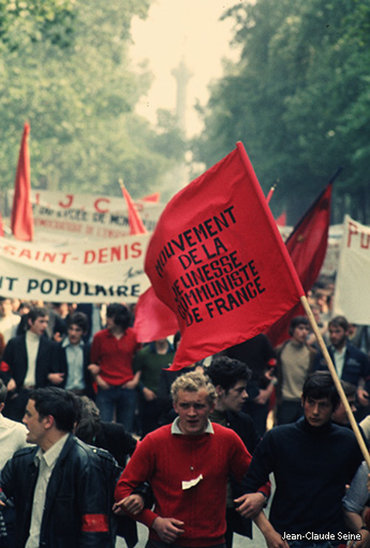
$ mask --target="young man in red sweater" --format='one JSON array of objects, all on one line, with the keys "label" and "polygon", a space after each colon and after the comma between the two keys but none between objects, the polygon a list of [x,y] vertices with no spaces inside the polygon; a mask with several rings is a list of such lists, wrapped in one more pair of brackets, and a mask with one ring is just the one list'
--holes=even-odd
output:
[{"label": "young man in red sweater", "polygon": [[134,375],[132,366],[133,356],[140,347],[133,328],[129,327],[130,323],[130,312],[123,304],[113,303],[107,307],[107,328],[96,333],[93,339],[90,356],[91,364],[87,367],[97,383],[98,389],[96,403],[100,411],[102,420],[108,422],[112,421],[116,412],[116,421],[124,425],[126,431],[132,432],[136,405],[136,388],[140,376],[139,372]]},{"label": "young man in red sweater", "polygon": [[[115,493],[116,504],[115,508],[118,513],[122,510],[130,511],[130,505],[126,499],[137,485],[145,481],[149,482],[153,491],[155,502],[154,510],[145,509],[134,517],[149,527],[150,531],[147,548],[191,547],[224,548],[227,479],[232,475],[237,481],[241,481],[248,468],[251,458],[243,443],[236,433],[229,429],[209,421],[209,415],[214,408],[216,396],[215,388],[202,373],[191,372],[178,377],[171,387],[174,408],[178,416],[172,424],[164,426],[148,434],[138,446],[118,482]],[[242,496],[239,500],[238,510],[245,517],[253,516],[260,511],[265,501],[265,497],[262,490],[257,493]]]}]

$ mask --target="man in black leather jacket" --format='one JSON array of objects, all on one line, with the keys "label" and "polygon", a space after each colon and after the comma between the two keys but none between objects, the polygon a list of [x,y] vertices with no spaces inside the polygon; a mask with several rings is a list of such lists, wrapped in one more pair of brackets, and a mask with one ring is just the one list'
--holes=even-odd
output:
[{"label": "man in black leather jacket", "polygon": [[27,440],[37,446],[19,450],[7,463],[1,473],[1,487],[7,497],[13,499],[16,511],[16,548],[106,548],[115,545],[109,523],[110,489],[102,472],[101,458],[88,446],[71,434],[78,412],[74,394],[56,387],[38,388],[31,392],[23,421],[29,430]]}]

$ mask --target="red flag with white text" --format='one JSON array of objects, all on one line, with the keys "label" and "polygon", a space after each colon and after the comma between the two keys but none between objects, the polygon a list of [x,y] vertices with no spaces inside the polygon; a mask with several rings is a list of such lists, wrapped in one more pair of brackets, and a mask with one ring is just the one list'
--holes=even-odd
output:
[{"label": "red flag with white text", "polygon": [[19,240],[32,241],[34,232],[33,216],[31,202],[30,162],[28,146],[28,138],[30,131],[29,123],[25,123],[19,155],[15,181],[13,204],[11,218],[11,227],[13,235]]},{"label": "red flag with white text", "polygon": [[158,297],[176,313],[182,337],[171,369],[179,369],[252,337],[263,331],[293,307],[304,293],[251,164],[242,144],[238,143],[236,149],[174,196],[161,215],[148,247],[145,262],[145,270]]}]

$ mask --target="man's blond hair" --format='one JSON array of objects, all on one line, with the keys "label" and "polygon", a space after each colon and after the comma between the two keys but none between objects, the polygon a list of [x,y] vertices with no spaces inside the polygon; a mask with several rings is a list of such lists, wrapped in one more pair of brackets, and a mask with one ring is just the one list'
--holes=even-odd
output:
[{"label": "man's blond hair", "polygon": [[197,392],[202,389],[206,390],[207,394],[207,401],[211,406],[215,401],[217,397],[215,388],[207,376],[200,372],[193,371],[181,375],[174,381],[171,387],[171,394],[173,402],[176,402],[179,390],[187,391],[192,392]]}]

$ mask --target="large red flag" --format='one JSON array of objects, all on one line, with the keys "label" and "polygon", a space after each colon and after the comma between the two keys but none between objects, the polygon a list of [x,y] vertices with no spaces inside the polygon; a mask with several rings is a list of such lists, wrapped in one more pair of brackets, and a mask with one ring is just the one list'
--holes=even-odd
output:
[{"label": "large red flag", "polygon": [[130,229],[130,234],[133,235],[140,234],[144,234],[148,232],[145,227],[138,211],[129,193],[125,187],[122,181],[119,180],[123,196],[125,199],[128,209],[128,217]]},{"label": "large red flag", "polygon": [[152,286],[141,295],[135,308],[135,317],[134,328],[139,342],[149,342],[165,338],[176,333],[179,329],[177,318],[173,311],[160,300],[156,295]]},{"label": "large red flag", "polygon": [[[306,292],[310,290],[315,282],[320,272],[326,254],[330,219],[331,202],[333,178],[300,220],[289,237],[286,242],[286,246],[303,287]],[[299,303],[289,312],[271,327],[267,333],[274,347],[289,338],[289,326],[292,318],[299,315],[304,315],[304,310]]]},{"label": "large red flag", "polygon": [[181,340],[172,368],[179,369],[252,337],[264,330],[293,307],[304,293],[247,155],[242,144],[238,143],[235,150],[173,197],[161,215],[147,250],[145,268],[158,297],[174,311],[178,319],[181,333]]},{"label": "large red flag", "polygon": [[27,241],[32,241],[34,232],[33,217],[30,195],[31,194],[30,171],[30,160],[28,146],[28,138],[30,131],[29,123],[25,123],[23,135],[20,149],[17,169],[16,173],[14,194],[11,218],[11,227],[13,234],[17,239]]}]

